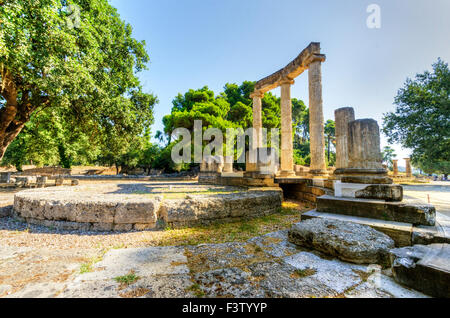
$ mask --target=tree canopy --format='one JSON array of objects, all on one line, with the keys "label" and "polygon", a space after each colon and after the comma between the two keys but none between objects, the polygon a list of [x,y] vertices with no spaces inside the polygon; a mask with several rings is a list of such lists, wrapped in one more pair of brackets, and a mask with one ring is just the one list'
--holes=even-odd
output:
[{"label": "tree canopy", "polygon": [[[198,90],[190,89],[187,93],[177,95],[173,100],[171,113],[163,118],[165,138],[162,132],[157,132],[156,138],[161,141],[167,139],[169,145],[172,141],[170,137],[174,129],[182,127],[192,130],[194,125],[194,120],[203,120],[203,127],[209,127],[220,128],[224,133],[227,128],[241,128],[246,129],[252,126],[253,117],[252,106],[253,101],[250,95],[254,90],[255,82],[245,81],[240,85],[233,83],[227,83],[222,93],[216,94],[206,86]],[[296,164],[308,165],[310,161],[309,136],[309,110],[302,100],[292,98],[292,108],[294,143],[294,160]],[[268,129],[275,128],[280,128],[280,98],[269,92],[262,97],[262,117],[263,127]],[[332,145],[334,138],[334,121],[329,120],[326,124],[327,137]],[[330,164],[334,163],[335,157],[330,145]]]},{"label": "tree canopy", "polygon": [[[136,74],[146,68],[149,57],[145,49],[145,43],[132,38],[132,27],[121,20],[116,10],[105,0],[3,0],[0,9],[0,160],[4,156],[7,148],[23,129],[24,133],[13,146],[14,152],[7,156],[11,160],[21,152],[38,161],[56,161],[69,163],[85,152],[86,159],[108,150],[111,160],[117,160],[128,145],[144,135],[144,130],[153,123],[153,108],[157,101],[155,96],[144,93]],[[78,17],[73,17],[74,9],[68,5],[76,5]],[[59,160],[44,156],[58,156]]]},{"label": "tree canopy", "polygon": [[404,87],[399,90],[395,100],[396,110],[384,115],[383,133],[388,137],[389,143],[399,142],[403,147],[412,149],[412,161],[414,165],[429,173],[433,172],[446,174],[450,173],[450,71],[447,63],[439,59],[432,67],[432,72],[427,71],[422,74],[417,74],[414,80],[407,79]]}]

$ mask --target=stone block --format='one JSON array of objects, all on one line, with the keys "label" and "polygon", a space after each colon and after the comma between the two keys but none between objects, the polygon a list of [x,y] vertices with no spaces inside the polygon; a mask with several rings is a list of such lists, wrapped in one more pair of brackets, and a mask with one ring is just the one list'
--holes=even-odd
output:
[{"label": "stone block", "polygon": [[350,183],[371,184],[393,184],[393,180],[390,178],[386,176],[368,175],[346,175],[341,178],[342,183]]},{"label": "stone block", "polygon": [[436,211],[433,206],[425,204],[404,204],[400,202],[388,202],[375,200],[363,199],[342,198],[330,196],[323,196],[318,198],[317,205],[317,211],[322,212],[347,215],[363,217],[391,221],[410,223],[416,225],[421,225],[434,226],[436,221]]},{"label": "stone block", "polygon": [[37,177],[36,183],[38,188],[44,188],[46,185],[48,178],[47,176],[39,176],[41,177]]},{"label": "stone block", "polygon": [[450,298],[450,244],[434,244],[429,246],[419,245],[391,250],[391,255],[392,271],[394,279],[399,283],[406,286],[422,292],[428,295],[439,298]]},{"label": "stone block", "polygon": [[151,230],[156,228],[156,223],[151,223],[153,224],[134,224],[134,230],[139,231]]},{"label": "stone block", "polygon": [[403,187],[399,185],[371,185],[362,190],[356,191],[355,196],[356,198],[371,199],[377,199],[389,201],[400,202],[403,200]]},{"label": "stone block", "polygon": [[131,231],[133,228],[133,224],[114,224],[113,229],[115,231],[122,232]]},{"label": "stone block", "polygon": [[11,181],[11,172],[1,172],[0,175],[0,183],[10,183]]},{"label": "stone block", "polygon": [[395,247],[394,241],[390,237],[367,226],[349,222],[315,218],[294,225],[289,232],[289,241],[294,244],[304,247],[311,248],[322,252],[328,255],[337,257],[344,261],[359,264],[378,264],[384,266],[389,266],[389,250]]},{"label": "stone block", "polygon": [[157,219],[157,213],[159,209],[161,204],[161,200],[155,200],[157,199],[149,201],[132,203],[130,202],[117,204],[115,210],[114,223],[119,224],[130,224],[141,223],[146,224],[151,223],[155,223]]},{"label": "stone block", "polygon": [[17,187],[26,187],[30,185],[32,183],[33,179],[32,177],[28,176],[24,176],[22,177],[18,176],[17,178],[16,176],[16,181],[15,183]]},{"label": "stone block", "polygon": [[302,221],[314,218],[321,218],[334,220],[338,220],[346,222],[351,222],[355,223],[369,226],[387,235],[394,240],[396,246],[399,247],[412,246],[412,239],[413,225],[408,223],[397,222],[380,220],[351,216],[335,214],[319,212],[313,210],[302,214]]},{"label": "stone block", "polygon": [[445,228],[438,223],[435,224],[437,225],[432,227],[430,226],[418,226],[413,228],[412,239],[412,245],[424,245],[439,244],[443,243],[450,244],[450,233],[447,234]]},{"label": "stone block", "polygon": [[112,231],[114,226],[113,223],[93,223],[92,226],[92,231],[103,232],[107,232]]},{"label": "stone block", "polygon": [[62,186],[64,182],[64,178],[62,177],[56,177],[55,180],[55,186]]}]

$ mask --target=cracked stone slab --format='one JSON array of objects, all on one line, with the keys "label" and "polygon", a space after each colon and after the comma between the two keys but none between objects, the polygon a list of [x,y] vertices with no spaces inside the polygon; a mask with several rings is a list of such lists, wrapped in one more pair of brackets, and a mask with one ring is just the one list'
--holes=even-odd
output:
[{"label": "cracked stone slab", "polygon": [[367,281],[362,284],[358,286],[354,289],[345,293],[345,297],[350,298],[427,298],[429,297],[419,292],[402,286],[396,283],[392,278],[382,274],[380,270],[370,276]]},{"label": "cracked stone slab", "polygon": [[263,250],[254,244],[246,243],[224,243],[222,244],[213,244],[194,246],[190,246],[186,248],[186,254],[188,258],[188,265],[191,271],[196,272],[206,272],[211,270],[229,267],[243,267],[255,263],[269,261],[273,258],[262,251]]},{"label": "cracked stone slab", "polygon": [[299,298],[322,297],[332,297],[337,296],[336,292],[325,285],[312,276],[304,277],[300,277],[296,275],[296,268],[290,265],[285,263],[269,262],[252,264],[249,268],[252,273],[252,276],[259,278],[259,286],[265,291],[265,297],[274,298]]},{"label": "cracked stone slab", "polygon": [[58,297],[61,298],[146,298],[177,298],[194,297],[188,290],[192,283],[189,275],[184,274],[182,275],[160,275],[141,277],[134,283],[128,286],[123,286],[112,278],[87,281],[75,281],[70,283],[66,288]]},{"label": "cracked stone slab", "polygon": [[233,268],[216,269],[211,271],[198,273],[193,276],[193,280],[197,283],[202,291],[209,297],[226,297],[249,298],[263,298],[265,295],[264,291],[255,284],[255,281],[250,273],[242,269],[233,267]]},{"label": "cracked stone slab", "polygon": [[261,248],[264,252],[274,257],[284,257],[292,255],[299,252],[298,248],[295,244],[288,242],[288,230],[284,230],[282,231],[275,232],[262,236],[253,238],[248,241],[250,243],[255,244]]},{"label": "cracked stone slab", "polygon": [[148,248],[141,248],[121,249],[111,250],[104,255],[103,260],[93,266],[94,272],[84,274],[77,277],[76,280],[81,281],[111,279],[129,274],[132,270],[138,276],[170,275],[185,274],[190,273],[187,264],[187,259],[184,253],[184,248],[180,247],[152,247]]},{"label": "cracked stone slab", "polygon": [[371,269],[367,266],[354,265],[336,260],[325,260],[312,253],[306,252],[303,252],[284,258],[283,261],[292,266],[298,269],[303,270],[309,269],[315,271],[315,275],[310,276],[334,291],[339,294],[343,293],[350,288],[356,286],[362,282],[360,273],[365,273]]},{"label": "cracked stone slab", "polygon": [[48,283],[40,283],[30,284],[26,285],[26,287],[15,293],[7,295],[5,298],[51,298],[55,297],[62,292],[66,284],[60,283],[46,282]]},{"label": "cracked stone slab", "polygon": [[3,261],[9,259],[14,258],[22,254],[24,254],[33,250],[31,247],[14,247],[2,245],[0,245],[0,261]]}]

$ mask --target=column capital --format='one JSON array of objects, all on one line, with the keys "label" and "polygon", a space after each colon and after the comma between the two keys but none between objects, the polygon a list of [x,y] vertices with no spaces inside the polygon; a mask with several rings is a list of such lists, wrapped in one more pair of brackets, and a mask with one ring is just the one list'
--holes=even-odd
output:
[{"label": "column capital", "polygon": [[251,96],[249,97],[254,98],[263,98],[264,96],[264,92],[259,91],[255,91],[249,95]]},{"label": "column capital", "polygon": [[282,86],[280,85],[284,85],[288,84],[291,85],[295,84],[295,81],[294,80],[287,77],[288,78],[283,78],[283,79],[279,81],[279,85]]},{"label": "column capital", "polygon": [[309,66],[309,65],[315,62],[321,62],[321,63],[326,61],[326,55],[322,54],[320,54],[314,53],[316,54],[312,54],[306,59],[305,64],[308,68]]}]

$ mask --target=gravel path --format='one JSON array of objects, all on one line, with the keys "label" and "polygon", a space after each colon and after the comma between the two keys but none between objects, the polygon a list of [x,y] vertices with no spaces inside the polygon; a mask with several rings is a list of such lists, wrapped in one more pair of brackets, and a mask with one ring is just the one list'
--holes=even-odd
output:
[{"label": "gravel path", "polygon": [[[290,253],[283,255],[273,255],[273,251],[285,251],[288,243],[285,238],[276,233],[265,244],[258,244],[263,238],[256,238],[246,243],[232,243],[224,253],[220,252],[225,246],[219,244],[177,249],[175,254],[180,258],[188,258],[179,264],[181,272],[171,276],[164,272],[160,275],[145,274],[138,284],[125,287],[116,284],[113,276],[118,274],[107,266],[115,263],[115,258],[130,251],[141,253],[170,253],[172,247],[154,247],[160,245],[164,232],[151,231],[124,233],[107,233],[71,231],[60,231],[40,226],[29,225],[16,221],[13,217],[0,218],[0,297],[77,297],[81,296],[98,297],[180,297],[204,295],[211,296],[218,295],[214,285],[215,275],[224,275],[226,284],[216,288],[228,288],[229,296],[245,296],[244,291],[254,296],[275,292],[272,284],[283,284],[284,294],[273,296],[298,297],[340,297],[418,297],[422,295],[396,285],[389,276],[378,272],[371,275],[355,276],[351,265],[341,262],[338,267],[329,260],[308,252]],[[203,248],[202,253],[218,252],[224,259],[215,257],[207,262],[226,262],[226,255],[237,255],[250,246],[254,248],[257,243],[265,254],[258,266],[237,270],[232,266],[224,266],[199,273],[196,277],[186,274],[185,270],[193,266],[193,259],[188,257],[198,248]],[[306,263],[316,266],[317,276],[300,281],[291,279],[296,267],[302,269]],[[259,280],[257,274],[266,272],[265,288],[261,289],[257,285],[244,283],[243,289],[232,289],[233,282],[245,276],[253,282]],[[106,273],[92,278],[85,280],[86,274],[80,275],[80,269],[85,265],[94,267],[94,273],[104,265]],[[0,207],[13,204],[13,192],[0,191]],[[142,269],[138,259],[128,258],[131,268]],[[193,279],[209,287],[199,290],[192,289]],[[164,287],[168,284],[175,286],[171,295]],[[335,269],[334,277],[327,274],[332,264]],[[252,255],[261,256],[261,251],[253,249]],[[406,195],[419,193],[407,188]],[[280,257],[288,259],[280,264]],[[366,272],[370,269],[366,267],[360,273]]]}]

